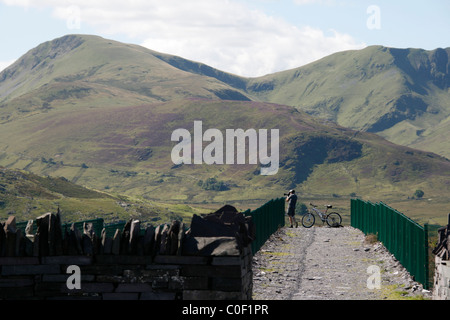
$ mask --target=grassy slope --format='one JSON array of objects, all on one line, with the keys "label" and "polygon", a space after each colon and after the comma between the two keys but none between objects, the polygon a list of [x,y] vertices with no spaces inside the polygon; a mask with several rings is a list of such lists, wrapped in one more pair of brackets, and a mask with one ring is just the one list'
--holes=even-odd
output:
[{"label": "grassy slope", "polygon": [[[5,141],[13,140],[18,143],[8,146],[7,151],[0,160],[0,164],[12,167],[20,167],[45,175],[63,176],[72,181],[103,191],[124,194],[130,197],[168,203],[187,203],[202,205],[206,202],[215,203],[215,207],[231,202],[246,210],[250,203],[261,204],[268,199],[279,197],[285,189],[295,187],[304,198],[331,197],[348,197],[352,193],[373,200],[405,199],[420,187],[428,195],[439,199],[447,197],[450,162],[432,154],[393,145],[374,134],[360,133],[332,125],[321,124],[306,114],[285,106],[265,103],[197,100],[185,100],[126,108],[92,109],[79,113],[58,111],[26,118],[2,125],[0,132]],[[171,148],[177,143],[169,141],[173,130],[180,128],[192,129],[194,120],[202,120],[204,128],[216,128],[224,132],[228,128],[260,128],[280,128],[280,162],[283,167],[276,176],[259,176],[259,165],[219,166],[183,166],[175,169],[170,159]],[[230,185],[230,190],[219,192],[203,190],[197,183],[212,176]]]},{"label": "grassy slope", "polygon": [[86,109],[138,105],[192,97],[216,99],[220,96],[225,98],[229,95],[247,99],[244,95],[233,88],[215,79],[189,73],[173,67],[154,56],[155,52],[138,46],[128,45],[98,37],[73,35],[47,42],[30,51],[9,68],[0,74],[0,124],[40,114],[45,114],[54,109],[81,112]]},{"label": "grassy slope", "polygon": [[189,223],[192,215],[208,212],[203,209],[196,208],[186,205],[158,203],[130,197],[118,196],[85,188],[70,182],[66,179],[62,178],[43,177],[21,170],[13,170],[0,167],[0,221],[6,220],[9,215],[14,215],[18,222],[34,219],[47,212],[56,212],[58,206],[61,211],[63,222],[68,223],[99,218],[103,218],[107,224],[121,221],[125,221],[131,218],[137,218],[144,222],[157,223],[167,223],[174,219],[182,219]]},{"label": "grassy slope", "polygon": [[397,49],[378,46],[372,46],[363,50],[341,52],[327,57],[303,67],[252,79],[244,78],[228,74],[201,64],[178,57],[156,53],[157,57],[177,68],[191,73],[209,76],[228,84],[238,90],[244,90],[246,95],[251,99],[295,106],[313,115],[334,121],[343,126],[359,130],[366,130],[377,133],[394,143],[431,151],[449,157],[448,138],[448,120],[450,116],[450,109],[448,88],[449,82],[448,65],[450,48],[430,51],[415,49]]},{"label": "grassy slope", "polygon": [[334,121],[343,126],[359,130],[366,130],[378,133],[395,143],[417,147],[449,157],[449,150],[439,143],[448,136],[449,127],[444,125],[450,115],[449,76],[447,69],[449,49],[430,51],[411,49],[400,50],[376,46],[372,46],[360,51],[348,51],[334,54],[303,67],[253,79],[249,82],[248,91],[262,100],[294,106],[314,115]]}]

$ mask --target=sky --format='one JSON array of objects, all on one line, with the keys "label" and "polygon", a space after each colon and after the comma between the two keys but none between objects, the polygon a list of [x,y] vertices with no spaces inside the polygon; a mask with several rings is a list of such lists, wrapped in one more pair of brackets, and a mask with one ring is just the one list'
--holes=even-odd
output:
[{"label": "sky", "polygon": [[450,0],[414,0],[208,0],[27,0],[0,0],[0,71],[31,49],[44,42],[69,34],[91,34],[114,40],[141,45],[153,50],[178,56],[207,64],[220,70],[247,77],[255,77],[302,66],[339,51],[362,49],[371,45],[379,45],[401,48],[420,48],[431,50],[450,46]]}]

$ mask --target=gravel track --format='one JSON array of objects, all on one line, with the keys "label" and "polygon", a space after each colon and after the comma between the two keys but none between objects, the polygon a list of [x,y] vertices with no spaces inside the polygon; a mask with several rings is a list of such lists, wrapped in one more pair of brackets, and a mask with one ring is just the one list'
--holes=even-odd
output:
[{"label": "gravel track", "polygon": [[[429,298],[432,294],[423,290],[421,285],[413,281],[410,275],[400,264],[380,243],[370,244],[366,243],[364,234],[360,230],[348,226],[336,228],[324,227],[300,228],[282,228],[271,237],[254,257],[253,262],[253,300],[374,300],[412,298]],[[381,277],[381,287],[372,289],[368,288],[368,278],[374,276],[367,271],[370,266],[378,266]]]}]

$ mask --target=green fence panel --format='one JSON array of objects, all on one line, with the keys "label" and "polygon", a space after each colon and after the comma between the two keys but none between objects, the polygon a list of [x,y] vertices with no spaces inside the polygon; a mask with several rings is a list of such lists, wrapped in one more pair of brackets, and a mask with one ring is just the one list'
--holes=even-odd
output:
[{"label": "green fence panel", "polygon": [[[17,229],[21,229],[22,233],[25,234],[25,230],[28,223],[28,221],[24,221],[26,222],[18,222],[16,223],[16,227]],[[35,234],[37,227],[36,221],[33,221],[33,234]]]},{"label": "green fence panel", "polygon": [[255,226],[256,232],[256,237],[252,244],[252,250],[253,254],[257,252],[262,247],[269,237],[281,227],[284,227],[285,205],[284,198],[277,198],[269,201],[261,207],[256,209],[252,211],[248,210],[244,212],[244,215],[252,217],[252,220]]},{"label": "green fence panel", "polygon": [[420,284],[421,282],[426,290],[430,287],[429,279],[428,242],[428,235],[424,228],[408,217],[394,209],[381,202],[375,204],[368,201],[364,201],[360,199],[351,199],[351,225],[356,228],[360,229],[364,234],[376,234],[378,238],[383,244],[409,272]]},{"label": "green fence panel", "polygon": [[104,226],[105,232],[107,237],[114,237],[116,231],[118,228],[121,232],[122,231],[126,223],[124,220],[123,222],[119,222],[117,223],[111,224]]},{"label": "green fence panel", "polygon": [[[74,223],[75,227],[82,233],[83,233],[83,229],[84,223],[92,223],[95,234],[99,237],[101,236],[101,233],[104,226],[104,221],[101,217],[97,219],[85,220],[86,221],[76,222]],[[72,224],[73,223],[65,223],[67,224],[62,224],[63,234],[66,227],[69,230]]]}]

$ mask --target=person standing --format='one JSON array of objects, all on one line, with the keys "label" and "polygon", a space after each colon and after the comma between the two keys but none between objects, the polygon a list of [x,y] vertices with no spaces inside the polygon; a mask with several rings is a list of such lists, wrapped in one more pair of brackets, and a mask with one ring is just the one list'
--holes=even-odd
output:
[{"label": "person standing", "polygon": [[298,197],[297,196],[295,193],[295,190],[290,190],[286,198],[286,202],[288,202],[288,205],[287,214],[289,218],[290,224],[291,224],[290,227],[291,229],[295,223],[295,225],[296,229],[298,227],[298,223],[295,218],[295,210]]}]

